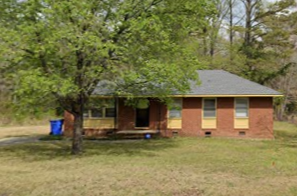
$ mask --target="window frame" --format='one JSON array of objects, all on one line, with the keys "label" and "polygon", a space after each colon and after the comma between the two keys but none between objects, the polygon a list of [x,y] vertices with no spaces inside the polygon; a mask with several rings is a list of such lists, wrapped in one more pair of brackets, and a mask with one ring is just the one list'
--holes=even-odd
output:
[{"label": "window frame", "polygon": [[[234,118],[239,119],[248,119],[250,114],[249,107],[250,109],[250,102],[249,97],[235,97],[234,100]],[[247,116],[237,116],[237,106],[236,108],[237,104],[237,100],[240,99],[246,99],[247,101],[246,110],[247,108]]]},{"label": "window frame", "polygon": [[[180,117],[171,117],[170,114],[170,110],[174,110],[169,108],[168,109],[168,119],[182,119],[182,115],[183,103],[183,98],[173,98],[175,104],[175,100],[179,100],[180,104],[180,111],[179,109],[180,113]],[[173,109],[176,110],[178,109]]]},{"label": "window frame", "polygon": [[[217,117],[217,98],[207,97],[209,98],[203,98],[202,101],[202,118],[205,119],[216,119]],[[204,112],[205,106],[205,100],[210,100],[208,99],[215,100],[215,108],[214,106],[215,110],[215,116],[209,117],[205,116],[205,110]]]},{"label": "window frame", "polygon": [[[86,111],[87,111],[88,115],[88,117],[82,117],[85,119],[109,119],[116,118],[117,114],[117,104],[115,98],[114,101],[113,107],[107,106],[108,107],[94,108],[89,108],[84,111]],[[102,117],[93,117],[92,114],[92,110],[95,109],[101,110],[102,114]],[[106,109],[110,109],[113,108],[114,110],[114,115],[115,113],[114,117],[106,117]],[[83,112],[85,113],[87,112],[85,112]]]}]

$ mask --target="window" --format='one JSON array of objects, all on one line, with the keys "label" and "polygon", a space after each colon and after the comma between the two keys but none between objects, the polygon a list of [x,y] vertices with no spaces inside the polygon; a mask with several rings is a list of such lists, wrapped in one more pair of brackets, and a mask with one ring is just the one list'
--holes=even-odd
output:
[{"label": "window", "polygon": [[83,116],[85,117],[83,118],[112,118],[116,116],[115,103],[113,99],[102,99],[100,100],[91,100],[89,104],[85,107],[87,108],[84,112]]},{"label": "window", "polygon": [[90,110],[91,114],[91,117],[98,118],[103,117],[103,113],[102,109],[98,109],[94,108],[96,109],[92,109]]},{"label": "window", "polygon": [[236,98],[235,101],[235,114],[236,112],[235,116],[241,118],[239,117],[243,118],[248,117],[248,98]]},{"label": "window", "polygon": [[216,117],[216,99],[214,98],[205,98],[203,103],[203,117],[207,118],[210,117]]},{"label": "window", "polygon": [[115,108],[105,108],[105,117],[115,117],[116,116],[115,112]]},{"label": "window", "polygon": [[169,118],[181,118],[182,116],[181,117],[182,113],[181,115],[182,107],[182,99],[174,99],[174,101],[172,105],[169,110]]},{"label": "window", "polygon": [[84,118],[88,118],[91,117],[89,111],[90,110],[84,110],[83,115]]},{"label": "window", "polygon": [[207,131],[209,132],[205,132],[205,137],[211,137],[211,132]]}]

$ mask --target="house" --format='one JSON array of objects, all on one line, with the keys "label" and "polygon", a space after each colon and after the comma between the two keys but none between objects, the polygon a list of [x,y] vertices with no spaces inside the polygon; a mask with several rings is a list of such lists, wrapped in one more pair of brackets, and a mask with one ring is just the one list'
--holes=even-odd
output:
[{"label": "house", "polygon": [[[89,108],[84,115],[84,131],[86,136],[103,136],[109,133],[157,133],[165,137],[170,137],[174,135],[195,137],[200,136],[238,137],[257,138],[273,138],[273,98],[282,96],[279,92],[222,70],[198,70],[200,82],[202,83],[198,86],[196,82],[191,82],[191,89],[189,93],[183,95],[177,94],[172,95],[174,102],[170,108],[153,97],[144,97],[140,102],[139,107],[135,108],[125,105],[125,97],[119,97],[115,99],[107,96],[97,95],[99,99],[103,100],[103,107]],[[65,120],[64,135],[71,135],[73,126],[73,118],[70,113],[65,112]]]}]

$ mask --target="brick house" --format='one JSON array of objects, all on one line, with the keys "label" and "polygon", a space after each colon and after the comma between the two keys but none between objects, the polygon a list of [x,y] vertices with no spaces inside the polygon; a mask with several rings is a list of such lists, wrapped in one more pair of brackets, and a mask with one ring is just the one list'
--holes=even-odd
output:
[{"label": "brick house", "polygon": [[[172,95],[174,102],[170,108],[156,99],[148,97],[142,100],[143,104],[136,108],[126,106],[124,97],[113,98],[106,96],[97,94],[98,98],[105,102],[102,106],[86,110],[84,114],[84,132],[85,136],[98,137],[111,133],[119,134],[124,133],[128,134],[139,133],[154,133],[166,137],[170,137],[174,135],[195,137],[200,136],[239,137],[258,138],[273,138],[273,97],[277,97],[282,96],[279,92],[222,70],[200,70],[198,73],[201,84],[191,83],[191,90],[188,94],[182,95],[177,94]],[[69,136],[72,134],[73,122],[73,116],[65,111],[64,134]]]}]

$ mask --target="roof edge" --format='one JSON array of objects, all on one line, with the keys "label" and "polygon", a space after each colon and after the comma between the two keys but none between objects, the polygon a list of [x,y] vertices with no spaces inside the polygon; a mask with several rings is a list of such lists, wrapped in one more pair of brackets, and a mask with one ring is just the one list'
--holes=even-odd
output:
[{"label": "roof edge", "polygon": [[[221,95],[217,94],[219,95],[168,95],[168,97],[178,97],[176,98],[182,97],[180,98],[186,97],[184,98],[191,97],[282,97],[285,95],[277,94],[270,94],[272,95],[266,94],[261,95],[259,94],[250,94],[232,95]],[[128,97],[126,96],[121,96],[103,95],[92,95],[92,97],[106,98],[119,97]],[[143,96],[145,95],[141,96],[133,96],[137,98],[144,97],[155,97],[152,95]]]}]

